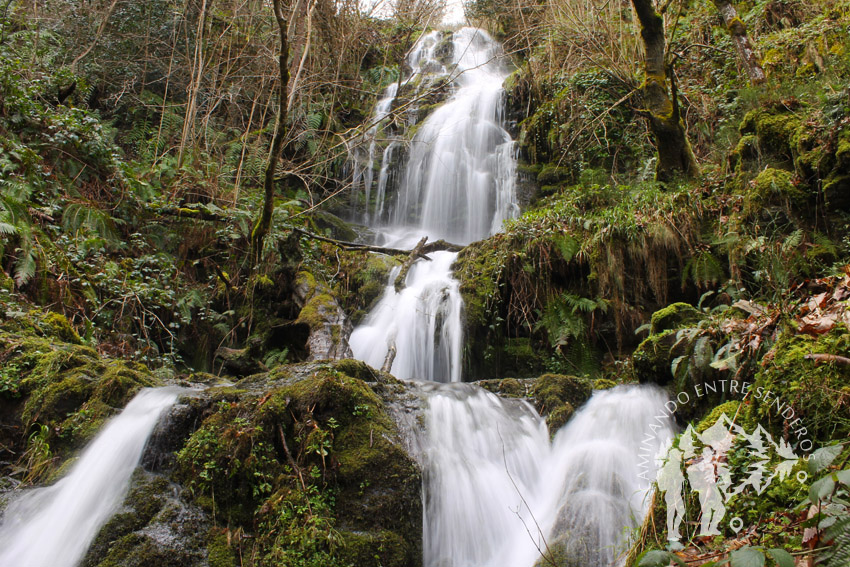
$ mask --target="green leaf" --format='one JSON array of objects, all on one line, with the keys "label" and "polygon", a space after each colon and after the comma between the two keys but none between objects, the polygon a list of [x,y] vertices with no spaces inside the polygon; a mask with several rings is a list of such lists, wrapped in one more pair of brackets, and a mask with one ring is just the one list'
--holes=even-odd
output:
[{"label": "green leaf", "polygon": [[837,481],[846,486],[850,486],[850,469],[846,469],[836,472],[834,475],[834,477]]},{"label": "green leaf", "polygon": [[650,550],[643,554],[638,564],[638,567],[666,567],[670,564],[672,554],[666,551],[656,550]]},{"label": "green leaf", "polygon": [[844,447],[840,445],[833,445],[821,448],[814,452],[809,458],[807,467],[810,474],[816,474],[827,468],[838,457]]},{"label": "green leaf", "polygon": [[835,487],[835,482],[831,476],[827,476],[816,481],[810,486],[809,497],[812,503],[816,503],[824,499],[832,493]]},{"label": "green leaf", "polygon": [[768,554],[772,557],[779,567],[795,567],[795,563],[793,557],[786,551],[782,549],[776,548],[767,550]]},{"label": "green leaf", "polygon": [[731,563],[731,567],[763,567],[765,563],[765,557],[761,550],[750,547],[745,547],[735,551],[730,554]]}]

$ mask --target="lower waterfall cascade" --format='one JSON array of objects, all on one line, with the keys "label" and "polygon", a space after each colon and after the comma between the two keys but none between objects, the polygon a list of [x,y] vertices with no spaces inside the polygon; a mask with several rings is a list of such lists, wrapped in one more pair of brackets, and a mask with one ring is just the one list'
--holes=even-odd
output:
[{"label": "lower waterfall cascade", "polygon": [[180,389],[176,388],[158,388],[141,390],[121,413],[110,421],[84,451],[67,475],[51,486],[30,490],[10,504],[5,511],[0,529],[0,567],[75,567],[83,557],[100,529],[120,506],[128,490],[132,474],[139,462],[148,439],[163,413],[177,401]]},{"label": "lower waterfall cascade", "polygon": [[[354,356],[403,380],[451,383],[427,388],[428,406],[419,444],[423,455],[423,566],[428,567],[532,567],[555,548],[591,567],[618,566],[626,542],[625,532],[639,524],[645,513],[655,457],[672,434],[672,425],[666,422],[651,435],[646,433],[654,417],[662,414],[666,397],[658,390],[627,386],[596,393],[550,441],[546,423],[527,402],[504,400],[472,384],[462,384],[462,299],[451,269],[457,253],[440,252],[414,263],[399,291],[394,284],[401,270],[395,268],[379,301],[350,337]],[[381,242],[411,248],[423,235],[464,244],[500,231],[503,223],[517,214],[515,187],[516,163],[514,144],[502,124],[502,85],[507,75],[500,46],[481,30],[466,28],[454,33],[452,66],[432,61],[439,33],[427,34],[413,49],[407,63],[417,74],[431,69],[453,80],[454,91],[426,118],[411,142],[410,154],[400,175],[390,225],[382,224],[380,214],[392,199],[384,164],[381,168],[376,214],[366,218]],[[386,117],[397,90],[393,86],[375,110],[375,123]],[[370,168],[376,145],[369,144]],[[398,143],[395,139],[385,151],[394,152]],[[642,459],[637,455],[640,448],[651,456]],[[371,186],[364,189],[368,201]]]},{"label": "lower waterfall cascade", "polygon": [[628,542],[625,532],[638,526],[646,511],[655,464],[641,455],[656,456],[673,434],[670,422],[650,431],[655,416],[664,415],[663,407],[668,398],[658,389],[626,386],[596,393],[550,441],[546,424],[527,402],[504,400],[473,385],[466,384],[434,390],[430,398],[422,444],[425,453],[424,498],[424,566],[429,567],[533,567],[544,553],[566,555],[587,566],[602,567],[616,566]]}]

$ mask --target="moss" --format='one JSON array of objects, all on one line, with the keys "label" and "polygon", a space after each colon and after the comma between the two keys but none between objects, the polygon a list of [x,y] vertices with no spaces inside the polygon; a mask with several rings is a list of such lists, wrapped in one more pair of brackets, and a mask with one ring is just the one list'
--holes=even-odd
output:
[{"label": "moss", "polygon": [[788,159],[792,158],[793,140],[795,135],[801,124],[801,118],[789,112],[782,112],[781,110],[760,108],[749,112],[744,118],[739,129],[742,134],[755,134],[758,138],[760,145],[764,148]]},{"label": "moss", "polygon": [[489,308],[490,303],[499,295],[499,279],[506,262],[506,254],[496,243],[496,239],[489,239],[484,241],[473,243],[460,252],[453,268],[455,275],[460,282],[460,291],[463,297],[464,303],[466,323],[468,327],[487,326],[492,314]]},{"label": "moss", "polygon": [[341,532],[342,545],[336,554],[344,564],[355,565],[359,567],[407,567],[408,545],[399,535],[393,532],[383,530],[376,532],[357,533],[353,532]]},{"label": "moss", "polygon": [[749,162],[756,160],[758,156],[757,139],[756,135],[743,135],[740,139],[734,149],[729,153],[728,160],[730,165],[733,170],[739,169]]},{"label": "moss", "polygon": [[616,382],[612,380],[604,378],[599,378],[593,382],[593,390],[605,390],[613,388],[617,386]]},{"label": "moss", "polygon": [[700,321],[703,317],[702,313],[692,306],[686,303],[679,302],[670,305],[655,312],[651,317],[650,330],[650,334],[658,334],[668,330],[672,330],[694,325]]},{"label": "moss", "polygon": [[79,335],[73,328],[65,316],[54,312],[50,312],[44,318],[42,322],[42,328],[47,335],[58,339],[66,343],[81,344],[81,340]]},{"label": "moss", "polygon": [[544,374],[535,380],[532,390],[532,394],[539,412],[545,416],[551,433],[553,433],[567,422],[577,408],[581,406],[592,394],[592,384],[590,380],[585,378],[555,374]]},{"label": "moss", "polygon": [[558,185],[570,179],[572,175],[571,169],[558,166],[559,165],[548,164],[541,169],[537,176],[538,183],[542,186]]},{"label": "moss", "polygon": [[542,361],[541,356],[536,353],[532,345],[531,339],[526,337],[507,338],[502,350],[503,354],[501,361],[501,365],[502,371],[510,375],[529,376],[534,374],[542,369]]},{"label": "moss", "polygon": [[[806,357],[812,354],[827,354],[850,357],[850,333],[840,325],[825,334],[817,337],[798,335],[792,331],[784,333],[774,347],[773,357],[765,361],[756,376],[753,387],[752,401],[754,416],[761,424],[777,435],[787,434],[794,442],[807,437],[816,443],[850,436],[850,367],[832,362],[820,362]],[[790,411],[785,412],[785,406],[790,406],[795,414],[789,420]],[[795,435],[802,425],[806,430],[805,435]],[[792,427],[787,424],[798,418],[802,421]]]},{"label": "moss", "polygon": [[350,227],[350,225],[335,215],[326,211],[314,211],[311,215],[314,224],[320,231],[325,231],[329,233],[331,237],[336,239],[350,242],[356,240],[358,236],[356,232]]},{"label": "moss", "polygon": [[208,553],[208,563],[209,567],[237,567],[238,564],[236,555],[233,548],[229,545],[227,535],[224,530],[214,528],[210,530],[207,549]]},{"label": "moss", "polygon": [[737,423],[741,423],[741,416],[738,415],[741,402],[736,400],[732,400],[719,405],[713,409],[699,422],[695,428],[697,433],[702,433],[709,428],[716,424],[724,413],[730,420],[735,419]]},{"label": "moss", "polygon": [[[381,399],[361,378],[372,380],[383,389],[392,379],[353,359],[331,363],[313,363],[283,367],[262,376],[251,377],[239,383],[241,391],[233,400],[215,402],[215,408],[178,454],[178,477],[193,490],[196,502],[235,525],[250,526],[259,523],[258,547],[284,563],[300,552],[322,557],[335,566],[339,557],[349,553],[335,541],[318,541],[324,531],[309,532],[300,528],[306,520],[299,517],[306,501],[312,502],[312,525],[360,535],[351,553],[362,558],[378,557],[396,565],[402,556],[408,565],[419,557],[421,530],[420,478],[418,468],[405,451],[396,428]],[[300,477],[291,464],[296,461]],[[401,548],[394,542],[406,542]]]},{"label": "moss", "polygon": [[765,168],[750,184],[750,188],[745,197],[744,211],[750,214],[756,214],[769,205],[783,206],[793,210],[804,208],[809,199],[809,193],[800,186],[796,180],[793,172],[771,168]]},{"label": "moss", "polygon": [[565,425],[575,412],[575,410],[572,405],[568,403],[565,403],[557,407],[546,416],[546,422],[549,429],[550,433],[554,434],[558,430],[564,425]]},{"label": "moss", "polygon": [[640,383],[654,383],[662,385],[672,382],[673,378],[670,367],[672,360],[672,348],[676,340],[676,330],[667,330],[657,334],[652,334],[639,344],[632,357],[635,375]]},{"label": "moss", "polygon": [[316,293],[309,299],[300,312],[296,323],[301,323],[306,324],[313,330],[320,328],[326,323],[327,312],[335,308],[336,302],[332,295],[328,293]]}]

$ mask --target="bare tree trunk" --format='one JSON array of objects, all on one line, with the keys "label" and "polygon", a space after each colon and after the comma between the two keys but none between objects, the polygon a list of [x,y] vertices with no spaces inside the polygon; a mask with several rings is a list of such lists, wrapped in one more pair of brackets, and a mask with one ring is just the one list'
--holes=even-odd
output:
[{"label": "bare tree trunk", "polygon": [[752,46],[748,37],[746,26],[739,16],[734,6],[727,0],[714,0],[714,3],[722,17],[732,39],[742,63],[749,77],[751,84],[755,86],[763,83],[766,79],[765,73],[760,63],[758,55]]},{"label": "bare tree trunk", "polygon": [[631,0],[640,25],[645,54],[644,68],[645,78],[642,88],[643,97],[651,128],[656,142],[658,157],[656,176],[658,180],[665,181],[678,174],[692,176],[698,174],[698,166],[685,132],[679,109],[674,82],[670,81],[673,86],[672,97],[668,85],[668,68],[666,62],[666,44],[663,19],[656,11],[651,0]]},{"label": "bare tree trunk", "polygon": [[264,178],[264,202],[262,211],[256,222],[251,235],[251,249],[250,256],[251,268],[259,263],[262,255],[263,242],[270,229],[274,205],[274,182],[276,166],[280,156],[286,132],[285,123],[287,115],[288,84],[289,80],[287,23],[283,11],[280,0],[273,0],[273,8],[280,35],[280,52],[278,60],[280,76],[280,88],[275,131]]},{"label": "bare tree trunk", "polygon": [[194,125],[196,114],[197,98],[204,72],[205,57],[203,47],[208,4],[207,0],[203,0],[199,16],[193,65],[193,73],[189,88],[189,93],[178,155],[178,167],[182,167],[184,160],[186,147],[191,133],[193,139],[195,129]]}]

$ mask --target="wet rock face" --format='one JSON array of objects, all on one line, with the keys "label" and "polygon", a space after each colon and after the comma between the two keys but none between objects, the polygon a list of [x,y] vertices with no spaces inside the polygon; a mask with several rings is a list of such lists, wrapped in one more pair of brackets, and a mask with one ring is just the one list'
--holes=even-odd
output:
[{"label": "wet rock face", "polygon": [[81,567],[147,567],[155,565],[159,567],[199,567],[208,565],[207,537],[212,525],[208,516],[199,508],[188,503],[180,497],[181,488],[160,475],[149,473],[139,469],[134,476],[132,487],[122,507],[101,530],[81,563]]},{"label": "wet rock face", "polygon": [[297,322],[308,326],[310,331],[307,341],[307,346],[309,353],[308,360],[344,359],[353,356],[348,341],[353,328],[346,314],[329,289],[317,282],[313,276],[306,272],[300,272],[296,278],[295,296],[301,307]]}]

